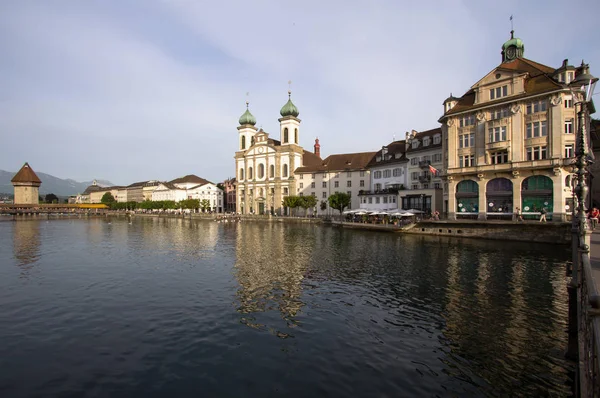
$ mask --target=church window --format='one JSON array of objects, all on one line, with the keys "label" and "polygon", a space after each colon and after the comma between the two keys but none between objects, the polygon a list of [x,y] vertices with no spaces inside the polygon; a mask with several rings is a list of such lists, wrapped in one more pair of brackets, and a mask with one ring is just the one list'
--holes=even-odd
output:
[{"label": "church window", "polygon": [[245,149],[246,147],[246,138],[247,137],[243,136],[241,138],[241,149]]},{"label": "church window", "polygon": [[248,169],[248,179],[252,179],[253,177],[253,169],[254,168],[250,167]]},{"label": "church window", "polygon": [[298,144],[298,130],[296,127],[295,132],[295,143]]},{"label": "church window", "polygon": [[286,143],[288,142],[288,128],[284,128],[284,136],[283,140],[285,144]]},{"label": "church window", "polygon": [[275,170],[275,169],[274,165],[270,165],[270,178],[274,178]]},{"label": "church window", "polygon": [[240,180],[244,180],[244,169],[242,168],[240,168],[239,172],[239,176]]},{"label": "church window", "polygon": [[258,169],[258,178],[260,178],[260,179],[264,178],[265,170],[265,169],[263,164],[259,164]]},{"label": "church window", "polygon": [[283,166],[283,177],[288,177],[288,166],[289,165],[285,164]]}]

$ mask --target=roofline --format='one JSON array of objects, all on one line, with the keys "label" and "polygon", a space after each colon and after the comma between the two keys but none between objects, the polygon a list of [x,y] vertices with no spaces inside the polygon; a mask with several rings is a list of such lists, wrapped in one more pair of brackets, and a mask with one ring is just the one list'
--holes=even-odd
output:
[{"label": "roofline", "polygon": [[537,94],[533,94],[529,96],[525,96],[515,99],[504,101],[499,102],[492,105],[475,106],[470,109],[450,114],[445,114],[438,119],[438,123],[442,123],[442,120],[448,117],[465,114],[466,113],[470,113],[476,110],[486,109],[496,107],[502,105],[508,104],[513,102],[527,98],[535,98],[546,95],[565,91],[569,92],[569,88],[562,88],[557,90],[549,91]]}]

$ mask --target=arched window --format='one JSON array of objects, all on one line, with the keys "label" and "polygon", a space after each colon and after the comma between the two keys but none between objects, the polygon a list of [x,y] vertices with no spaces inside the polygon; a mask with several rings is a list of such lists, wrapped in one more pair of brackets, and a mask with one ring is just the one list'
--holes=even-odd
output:
[{"label": "arched window", "polygon": [[270,178],[274,178],[275,170],[275,169],[274,165],[270,165]]},{"label": "arched window", "polygon": [[240,180],[244,180],[244,169],[242,168],[240,168],[239,173],[239,178]]},{"label": "arched window", "polygon": [[262,179],[263,177],[264,179],[265,169],[264,164],[260,163],[258,167],[258,178]]},{"label": "arched window", "polygon": [[282,176],[284,177],[288,177],[288,166],[289,165],[285,164],[283,166],[283,171]]},{"label": "arched window", "polygon": [[478,183],[472,180],[463,180],[458,183],[456,187],[456,206],[457,217],[468,217],[475,216],[479,211],[479,188]]},{"label": "arched window", "polygon": [[286,143],[288,142],[288,128],[284,128],[284,133],[283,142]]},{"label": "arched window", "polygon": [[241,138],[241,149],[245,149],[246,145],[246,138],[247,137],[243,136]]},{"label": "arched window", "polygon": [[252,147],[255,143],[255,138],[253,135],[251,138],[251,145]]},{"label": "arched window", "polygon": [[295,132],[295,143],[298,144],[298,130],[296,127]]},{"label": "arched window", "polygon": [[252,179],[253,177],[253,169],[254,168],[250,167],[248,169],[248,179]]},{"label": "arched window", "polygon": [[512,219],[513,209],[513,185],[512,181],[506,178],[494,178],[489,181],[486,186],[486,198],[488,218],[492,217],[497,219],[499,218]]}]

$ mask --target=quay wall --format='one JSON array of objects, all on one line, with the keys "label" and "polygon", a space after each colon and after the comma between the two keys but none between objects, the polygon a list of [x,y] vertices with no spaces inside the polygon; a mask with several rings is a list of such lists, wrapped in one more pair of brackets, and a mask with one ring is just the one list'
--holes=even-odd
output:
[{"label": "quay wall", "polygon": [[415,224],[412,228],[401,231],[406,233],[441,236],[449,236],[473,238],[498,240],[546,243],[566,245],[571,244],[572,231],[572,227],[570,223],[532,223],[494,222],[463,222],[439,221],[437,222],[422,222]]}]

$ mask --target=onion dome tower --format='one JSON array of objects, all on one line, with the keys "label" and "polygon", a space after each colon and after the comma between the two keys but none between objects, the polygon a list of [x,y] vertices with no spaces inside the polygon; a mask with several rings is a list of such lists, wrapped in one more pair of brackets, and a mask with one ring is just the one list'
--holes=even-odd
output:
[{"label": "onion dome tower", "polygon": [[281,108],[280,113],[281,117],[279,120],[280,124],[281,144],[294,144],[299,145],[299,125],[301,120],[297,118],[299,114],[299,110],[298,109],[291,100],[291,89],[288,92],[288,102]]}]

